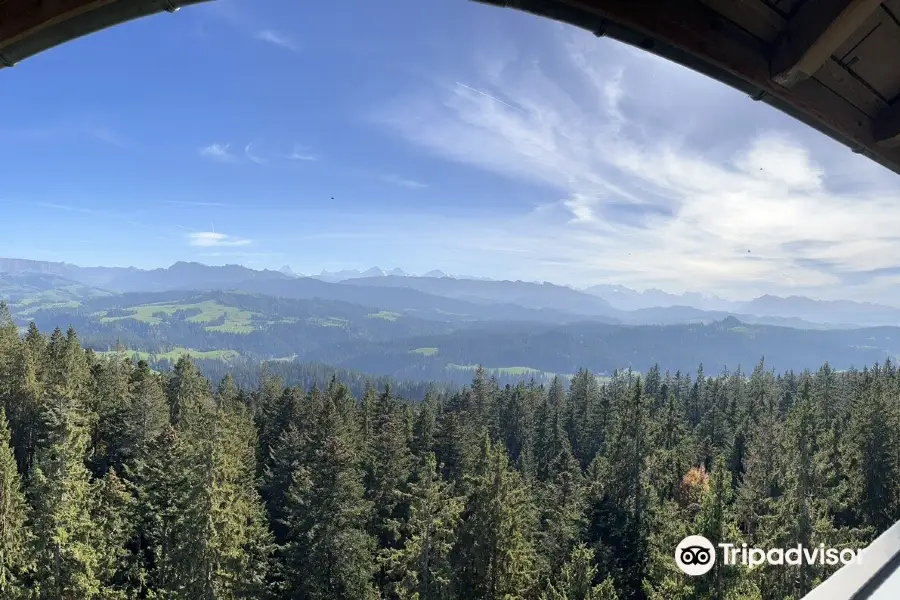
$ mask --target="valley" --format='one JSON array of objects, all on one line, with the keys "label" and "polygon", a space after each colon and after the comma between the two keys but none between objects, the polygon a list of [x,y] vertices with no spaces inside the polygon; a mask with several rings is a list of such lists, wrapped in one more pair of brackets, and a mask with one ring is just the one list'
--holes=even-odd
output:
[{"label": "valley", "polygon": [[[900,330],[888,307],[765,297],[743,304],[760,306],[763,316],[682,306],[645,307],[629,311],[618,309],[602,298],[564,286],[534,283],[383,274],[332,282],[236,266],[213,267],[181,262],[167,269],[152,270],[92,268],[0,259],[0,293],[17,325],[24,330],[32,321],[40,330],[75,327],[85,345],[102,354],[122,350],[161,370],[171,367],[181,355],[190,354],[207,373],[220,372],[223,367],[257,370],[262,363],[320,364],[395,379],[466,384],[479,364],[502,383],[534,378],[543,382],[587,368],[604,378],[623,368],[643,372],[655,365],[668,372],[689,371],[701,363],[708,372],[752,368],[763,357],[767,366],[779,370],[814,368],[826,361],[841,370],[900,356]],[[826,322],[830,315],[852,322],[841,325]],[[819,322],[801,320],[798,315],[819,315]],[[803,313],[790,310],[791,303],[805,308]],[[873,320],[885,325],[864,327]]]}]

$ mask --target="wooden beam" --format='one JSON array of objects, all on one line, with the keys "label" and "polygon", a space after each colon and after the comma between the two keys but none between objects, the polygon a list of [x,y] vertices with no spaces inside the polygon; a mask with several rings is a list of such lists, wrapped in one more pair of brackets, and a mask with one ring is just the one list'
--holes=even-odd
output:
[{"label": "wooden beam", "polygon": [[886,148],[891,148],[900,147],[900,101],[882,111],[876,118],[873,123],[873,133],[876,143],[880,146]]},{"label": "wooden beam", "polygon": [[773,81],[788,88],[812,76],[851,35],[879,8],[882,0],[807,0],[789,22],[776,47],[771,63],[771,74]]},{"label": "wooden beam", "polygon": [[767,43],[774,43],[785,28],[786,20],[773,8],[761,0],[699,0],[705,5],[728,19]]},{"label": "wooden beam", "polygon": [[700,62],[713,66],[749,83],[789,107],[795,117],[814,123],[856,151],[861,152],[895,172],[900,173],[900,150],[875,144],[872,119],[867,115],[813,78],[809,78],[790,89],[775,83],[770,76],[770,46],[732,23],[697,0],[563,0],[568,4],[593,15],[616,23],[650,39],[662,42],[692,56]]},{"label": "wooden beam", "polygon": [[42,1],[26,0],[9,0],[0,3],[0,49],[15,43],[48,27],[65,21],[76,16],[96,9],[115,1],[125,0],[46,0]]}]

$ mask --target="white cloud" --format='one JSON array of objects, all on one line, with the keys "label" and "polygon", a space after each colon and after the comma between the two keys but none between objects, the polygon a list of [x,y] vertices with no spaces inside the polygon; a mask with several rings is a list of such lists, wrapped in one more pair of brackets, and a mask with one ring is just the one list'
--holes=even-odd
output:
[{"label": "white cloud", "polygon": [[387,183],[414,190],[427,188],[429,186],[424,183],[410,179],[403,178],[395,175],[384,175],[380,178]]},{"label": "white cloud", "polygon": [[162,203],[183,207],[226,207],[230,205],[224,203],[207,201],[189,201],[167,200],[163,200]]},{"label": "white cloud", "polygon": [[245,157],[252,162],[259,164],[263,164],[266,162],[264,158],[253,153],[252,148],[252,144],[246,144],[244,151]]},{"label": "white cloud", "polygon": [[[690,289],[736,296],[765,292],[795,292],[821,296],[878,294],[875,279],[849,289],[847,275],[894,267],[900,247],[900,212],[896,177],[805,126],[714,81],[653,56],[579,31],[547,26],[555,36],[550,53],[541,53],[522,36],[519,55],[507,52],[502,65],[488,46],[475,48],[475,66],[447,76],[443,84],[419,88],[378,112],[376,119],[396,135],[442,158],[533,185],[546,202],[507,215],[503,229],[468,228],[472,238],[461,238],[473,253],[490,250],[507,257],[514,268],[540,278],[583,284],[607,281],[640,287],[659,286],[676,291]],[[856,168],[867,177],[851,177]]]},{"label": "white cloud", "polygon": [[283,256],[283,253],[279,252],[252,252],[230,251],[223,252],[203,252],[199,254],[201,257],[216,258],[228,257],[245,258],[254,258],[277,257]]},{"label": "white cloud", "polygon": [[288,37],[280,33],[270,29],[264,29],[257,32],[254,37],[259,40],[275,45],[293,52],[297,52],[299,49],[295,43]]},{"label": "white cloud", "polygon": [[200,150],[200,155],[206,158],[220,162],[236,162],[236,157],[230,152],[230,144],[224,144],[214,143],[205,147]]},{"label": "white cloud", "polygon": [[251,240],[247,239],[239,238],[216,232],[192,232],[187,235],[190,245],[201,247],[247,246],[251,244]]},{"label": "white cloud", "polygon": [[286,157],[290,160],[307,161],[314,161],[318,160],[318,156],[312,153],[307,149],[299,145],[295,145],[291,153]]}]

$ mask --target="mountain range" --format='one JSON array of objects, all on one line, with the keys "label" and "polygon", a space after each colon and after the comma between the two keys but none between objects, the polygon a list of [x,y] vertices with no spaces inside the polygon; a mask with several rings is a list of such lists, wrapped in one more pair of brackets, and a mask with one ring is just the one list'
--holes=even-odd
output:
[{"label": "mountain range", "polygon": [[[766,295],[747,301],[737,302],[699,293],[672,294],[656,289],[637,291],[619,285],[600,285],[581,290],[555,284],[456,277],[442,271],[432,271],[420,276],[409,275],[400,269],[327,272],[310,277],[299,275],[286,266],[279,270],[257,270],[238,265],[210,266],[194,262],[178,262],[169,267],[147,270],[130,267],[82,267],[66,263],[0,258],[0,298],[9,295],[16,275],[16,286],[33,285],[35,292],[46,293],[48,289],[66,288],[71,292],[81,286],[109,293],[154,292],[177,290],[237,290],[296,299],[319,298],[349,302],[391,310],[413,310],[461,318],[518,320],[529,322],[565,323],[586,320],[633,325],[702,322],[708,323],[734,315],[744,323],[777,325],[811,329],[900,325],[900,309],[891,306],[851,301],[822,301],[800,296],[783,297]],[[29,282],[21,277],[36,274],[56,279]]]},{"label": "mountain range", "polygon": [[85,344],[99,352],[110,352],[120,344],[160,369],[189,352],[209,371],[245,363],[251,368],[263,361],[317,362],[405,379],[464,382],[479,363],[499,377],[546,377],[587,367],[604,374],[625,366],[643,370],[655,363],[666,369],[694,369],[699,362],[712,370],[752,366],[764,355],[767,364],[778,369],[800,369],[828,362],[837,368],[851,368],[900,356],[900,308],[848,301],[824,302],[798,296],[782,297],[766,295],[744,302],[721,304],[721,299],[699,294],[672,295],[655,289],[639,292],[617,285],[585,290],[543,282],[482,280],[443,276],[416,276],[371,270],[337,282],[297,275],[291,269],[257,270],[238,265],[212,266],[183,261],[164,269],[90,267],[15,259],[0,259],[0,299],[8,304],[14,323],[23,328],[33,321],[41,330],[74,327]]}]

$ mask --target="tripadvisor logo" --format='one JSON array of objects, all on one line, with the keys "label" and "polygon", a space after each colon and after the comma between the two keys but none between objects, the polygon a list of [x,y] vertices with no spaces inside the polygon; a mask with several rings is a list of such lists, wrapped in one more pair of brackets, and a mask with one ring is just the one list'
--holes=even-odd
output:
[{"label": "tripadvisor logo", "polygon": [[685,538],[677,545],[675,552],[675,559],[676,563],[681,570],[688,575],[693,576],[697,576],[705,574],[713,568],[716,559],[714,546],[707,538],[697,535],[693,535]]},{"label": "tripadvisor logo", "polygon": [[[808,564],[833,565],[861,564],[864,550],[849,549],[825,548],[824,543],[810,549],[800,544],[790,548],[775,548],[767,550],[749,547],[745,544],[738,545],[723,542],[718,545],[722,552],[722,564],[727,565],[742,565],[750,569],[764,564],[775,565],[795,565]],[[677,545],[674,556],[678,568],[691,577],[702,575],[710,571],[716,562],[716,548],[706,537],[693,535],[685,538]]]}]

